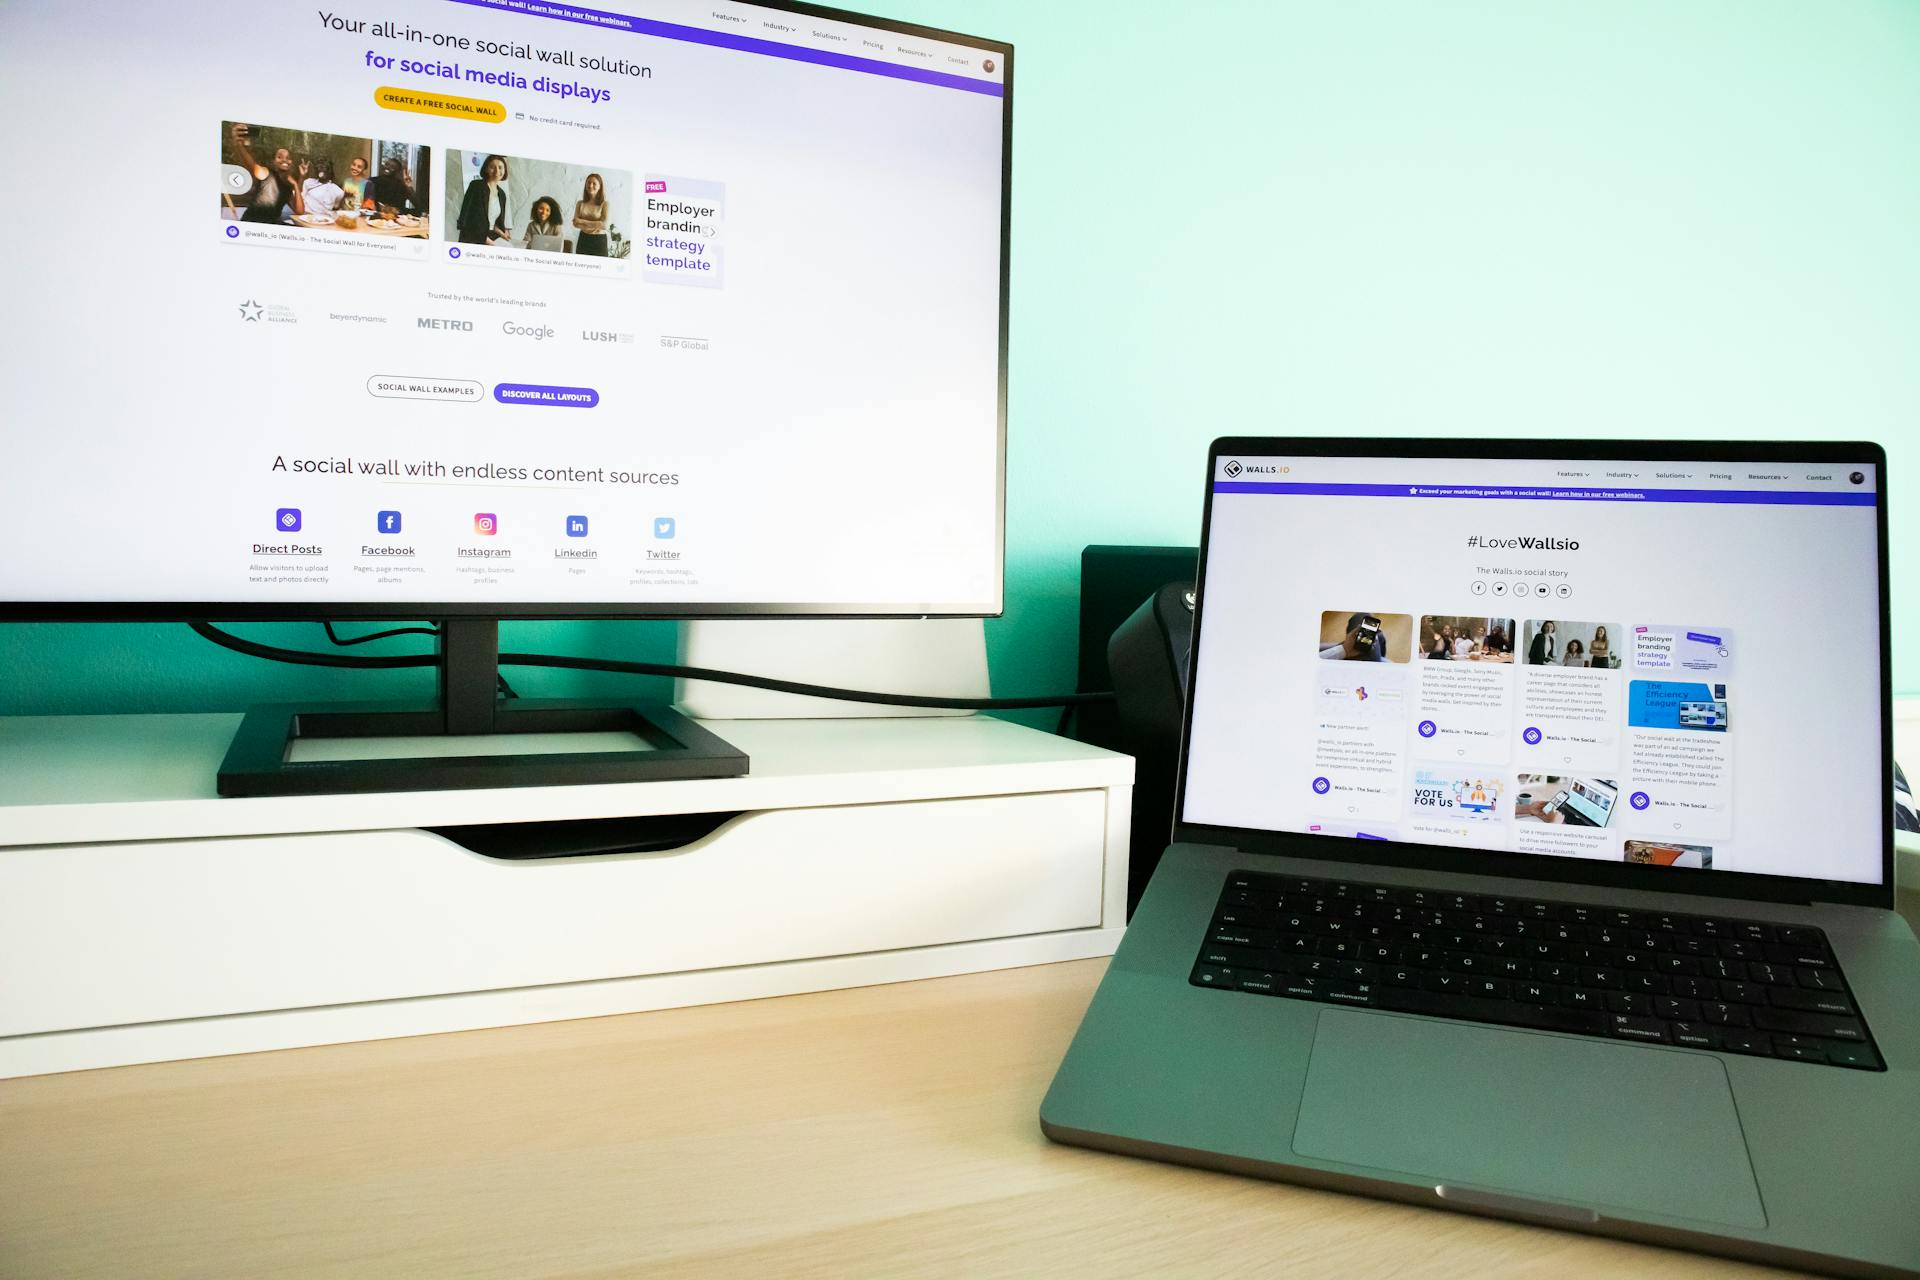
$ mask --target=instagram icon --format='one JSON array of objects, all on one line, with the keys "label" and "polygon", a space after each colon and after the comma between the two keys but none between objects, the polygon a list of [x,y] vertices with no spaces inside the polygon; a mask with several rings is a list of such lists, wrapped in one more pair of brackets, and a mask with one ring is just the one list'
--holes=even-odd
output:
[{"label": "instagram icon", "polygon": [[476,513],[474,517],[474,530],[476,534],[487,536],[495,535],[498,530],[498,523],[497,516],[493,513]]}]

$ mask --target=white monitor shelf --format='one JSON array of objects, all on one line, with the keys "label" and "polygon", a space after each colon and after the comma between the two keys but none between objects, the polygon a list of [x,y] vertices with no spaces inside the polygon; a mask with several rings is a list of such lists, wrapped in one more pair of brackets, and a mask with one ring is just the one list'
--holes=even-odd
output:
[{"label": "white monitor shelf", "polygon": [[[237,715],[0,718],[0,974],[0,1077],[607,1014],[918,978],[1111,953],[1124,923],[1132,760],[995,719],[725,721],[710,726],[751,756],[751,773],[733,779],[231,800],[214,796],[214,777]],[[691,814],[733,815],[693,842],[661,851],[522,861],[483,856],[432,829]]]}]

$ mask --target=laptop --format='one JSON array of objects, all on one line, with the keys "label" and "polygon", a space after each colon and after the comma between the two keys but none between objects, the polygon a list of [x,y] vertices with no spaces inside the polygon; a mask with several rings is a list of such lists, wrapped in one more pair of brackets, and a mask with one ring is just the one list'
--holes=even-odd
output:
[{"label": "laptop", "polygon": [[[1228,438],[1211,447],[1174,833],[1041,1108],[1043,1130],[1057,1141],[1402,1201],[1788,1265],[1865,1274],[1920,1271],[1920,948],[1894,907],[1886,460],[1877,445]],[[1512,663],[1460,661],[1449,636],[1517,638]]]}]

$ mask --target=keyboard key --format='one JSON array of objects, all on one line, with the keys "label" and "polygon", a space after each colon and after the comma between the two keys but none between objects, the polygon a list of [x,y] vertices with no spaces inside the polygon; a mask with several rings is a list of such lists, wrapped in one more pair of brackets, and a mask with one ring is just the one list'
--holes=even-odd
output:
[{"label": "keyboard key", "polygon": [[1762,1030],[1853,1042],[1864,1042],[1866,1038],[1862,1024],[1853,1019],[1788,1009],[1756,1007],[1753,1012],[1753,1024]]},{"label": "keyboard key", "polygon": [[1827,949],[1824,936],[1820,930],[1808,927],[1778,926],[1775,932],[1779,942],[1789,947],[1812,948],[1823,952]]},{"label": "keyboard key", "polygon": [[1233,969],[1215,966],[1201,965],[1195,968],[1190,978],[1192,985],[1211,986],[1229,989],[1235,986],[1238,976]]},{"label": "keyboard key", "polygon": [[1741,981],[1722,981],[1717,984],[1717,993],[1721,999],[1731,1002],[1749,1004],[1766,1003],[1768,988],[1758,984]]},{"label": "keyboard key", "polygon": [[1828,1062],[1833,1065],[1871,1070],[1881,1070],[1881,1065],[1870,1047],[1862,1045],[1831,1043],[1824,1047]]},{"label": "keyboard key", "polygon": [[[1746,965],[1747,975],[1752,981],[1766,985],[1781,986],[1795,985],[1791,970],[1779,967],[1767,962],[1751,962]],[[1722,976],[1733,978],[1741,975],[1730,973]]]},{"label": "keyboard key", "polygon": [[1235,928],[1215,929],[1208,941],[1217,944],[1259,949],[1271,949],[1278,940],[1278,934],[1270,930]]},{"label": "keyboard key", "polygon": [[1665,996],[1669,989],[1669,983],[1667,979],[1653,973],[1628,971],[1624,976],[1624,990],[1650,996]]},{"label": "keyboard key", "polygon": [[1692,1000],[1673,998],[1665,998],[1654,1001],[1654,1011],[1658,1016],[1670,1020],[1679,1020],[1696,1021],[1702,1017],[1701,1006]]},{"label": "keyboard key", "polygon": [[1651,997],[1625,992],[1614,992],[1607,995],[1607,1007],[1610,1012],[1618,1014],[1630,1014],[1642,1017],[1652,1016],[1653,1010]]},{"label": "keyboard key", "polygon": [[1722,940],[1718,945],[1718,954],[1725,958],[1749,961],[1763,959],[1760,944],[1742,939]]},{"label": "keyboard key", "polygon": [[1718,994],[1715,981],[1702,977],[1677,977],[1669,980],[1669,993],[1675,996],[1692,999],[1713,999]]},{"label": "keyboard key", "polygon": [[1787,1008],[1839,1016],[1849,1016],[1855,1014],[1855,1010],[1849,998],[1843,993],[1826,991],[1782,988],[1770,988],[1772,1004],[1777,1008]]},{"label": "keyboard key", "polygon": [[1282,976],[1270,971],[1258,972],[1241,971],[1236,984],[1238,990],[1272,995],[1278,991]]},{"label": "keyboard key", "polygon": [[1417,987],[1424,975],[1422,971],[1405,967],[1386,968],[1381,978],[1386,984],[1394,986]]},{"label": "keyboard key", "polygon": [[1321,998],[1333,1003],[1368,1006],[1374,1004],[1374,988],[1371,984],[1346,982],[1328,985],[1321,994]]},{"label": "keyboard key", "polygon": [[1668,1043],[1669,1037],[1667,1025],[1657,1019],[1623,1014],[1612,1014],[1607,1028],[1610,1034],[1618,1038],[1657,1043]]},{"label": "keyboard key", "polygon": [[1202,952],[1201,963],[1214,966],[1256,968],[1272,967],[1271,953],[1262,950],[1209,944]]},{"label": "keyboard key", "polygon": [[1451,973],[1431,973],[1426,976],[1421,985],[1421,989],[1430,992],[1442,994],[1460,995],[1464,993],[1471,979],[1463,975]]},{"label": "keyboard key", "polygon": [[1475,998],[1498,1000],[1505,1000],[1511,998],[1512,984],[1505,979],[1497,978],[1475,978],[1467,984],[1467,993]]},{"label": "keyboard key", "polygon": [[1669,1024],[1674,1044],[1701,1049],[1719,1049],[1723,1038],[1722,1033],[1713,1027],[1692,1021],[1679,1020]]},{"label": "keyboard key", "polygon": [[1719,1002],[1706,1002],[1701,1007],[1703,1020],[1709,1023],[1731,1027],[1747,1027],[1751,1025],[1751,1010],[1749,1006]]},{"label": "keyboard key", "polygon": [[1782,1046],[1776,1043],[1775,1056],[1803,1061],[1825,1063],[1828,1059],[1823,1047],[1811,1045],[1796,1045]]},{"label": "keyboard key", "polygon": [[1622,988],[1622,976],[1620,972],[1612,969],[1588,967],[1580,970],[1580,985],[1587,987],[1614,990]]},{"label": "keyboard key", "polygon": [[1762,948],[1765,959],[1774,964],[1810,968],[1826,968],[1831,966],[1823,948],[1774,945]]},{"label": "keyboard key", "polygon": [[1844,992],[1844,986],[1838,975],[1830,970],[1800,969],[1795,972],[1796,984],[1803,988],[1828,992]]},{"label": "keyboard key", "polygon": [[1761,1056],[1772,1056],[1771,1038],[1765,1035],[1729,1030],[1723,1036],[1721,1047],[1724,1051]]}]

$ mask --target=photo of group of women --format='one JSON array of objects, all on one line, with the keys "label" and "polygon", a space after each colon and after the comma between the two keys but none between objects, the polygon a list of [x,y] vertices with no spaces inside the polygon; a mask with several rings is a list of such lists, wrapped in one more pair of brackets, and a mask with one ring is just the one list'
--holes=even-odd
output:
[{"label": "photo of group of women", "polygon": [[1421,639],[1418,651],[1423,660],[1513,663],[1516,635],[1514,619],[1502,618],[1427,615],[1421,619]]},{"label": "photo of group of women", "polygon": [[446,155],[444,215],[460,243],[532,251],[596,257],[626,257],[631,244],[620,232],[621,225],[631,227],[634,214],[632,174],[626,171],[475,151],[451,150]]},{"label": "photo of group of women", "polygon": [[1600,623],[1553,620],[1527,620],[1524,650],[1526,664],[1608,669],[1616,669],[1622,666],[1622,649],[1625,643],[1619,626]]},{"label": "photo of group of women", "polygon": [[309,229],[425,236],[430,232],[431,182],[430,148],[412,143],[224,120],[221,127],[222,167],[221,214],[224,219]]}]

